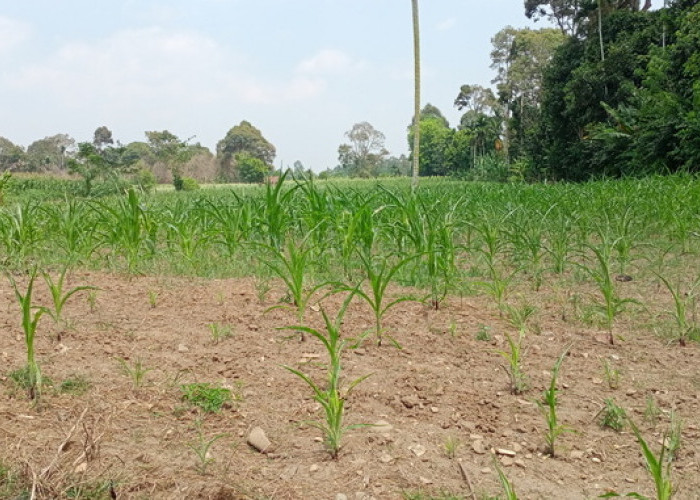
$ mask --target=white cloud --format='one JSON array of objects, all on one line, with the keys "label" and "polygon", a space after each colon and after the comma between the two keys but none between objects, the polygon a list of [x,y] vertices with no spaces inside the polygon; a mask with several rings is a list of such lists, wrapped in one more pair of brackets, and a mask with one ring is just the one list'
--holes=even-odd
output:
[{"label": "white cloud", "polygon": [[438,31],[447,31],[453,28],[456,24],[456,19],[454,18],[448,18],[438,23],[437,27]]},{"label": "white cloud", "polygon": [[320,74],[323,73],[346,73],[361,70],[364,66],[364,62],[354,60],[348,55],[341,51],[333,49],[323,49],[313,56],[300,62],[296,70],[302,73]]},{"label": "white cloud", "polygon": [[6,17],[0,16],[0,53],[7,51],[22,43],[30,37],[31,29],[28,24]]},{"label": "white cloud", "polygon": [[157,27],[133,30],[125,30],[93,43],[75,42],[64,45],[42,62],[21,68],[7,78],[8,84],[18,89],[32,90],[53,96],[66,105],[87,108],[98,106],[103,109],[141,109],[143,113],[162,111],[162,107],[173,108],[180,103],[205,104],[231,100],[245,103],[268,104],[286,100],[305,100],[319,94],[325,87],[325,82],[321,79],[303,75],[281,75],[280,81],[264,81],[249,73],[245,57],[230,54],[214,40],[202,34],[186,32],[170,32]]}]

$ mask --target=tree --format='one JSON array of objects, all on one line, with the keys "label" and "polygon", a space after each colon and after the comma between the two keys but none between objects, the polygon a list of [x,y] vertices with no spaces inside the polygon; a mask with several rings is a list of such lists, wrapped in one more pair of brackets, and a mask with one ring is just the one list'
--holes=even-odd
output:
[{"label": "tree", "polygon": [[270,172],[272,167],[259,158],[254,157],[246,153],[238,153],[235,158],[238,169],[239,178],[242,182],[251,183],[261,183]]},{"label": "tree", "polygon": [[220,177],[228,181],[234,181],[237,177],[235,157],[240,153],[245,153],[250,156],[259,159],[268,165],[272,164],[276,155],[276,149],[268,140],[264,138],[261,132],[249,122],[244,120],[240,124],[233,127],[228,131],[226,135],[217,145],[217,155],[220,165]]},{"label": "tree", "polygon": [[34,142],[28,146],[26,156],[27,160],[25,170],[33,172],[41,172],[52,168],[63,169],[65,166],[65,161],[66,155],[70,153],[75,144],[74,140],[66,134],[56,134]]},{"label": "tree", "polygon": [[469,111],[479,114],[491,114],[499,104],[493,92],[490,88],[486,88],[479,85],[462,85],[459,93],[454,102],[454,104],[460,111],[466,108]]},{"label": "tree", "polygon": [[356,176],[367,177],[375,175],[377,166],[382,159],[388,155],[388,151],[384,148],[385,135],[377,130],[367,122],[361,122],[353,125],[352,129],[346,132],[345,135],[349,140],[349,144],[341,144],[338,149],[339,161],[342,167],[352,176]]},{"label": "tree", "polygon": [[497,33],[492,39],[493,49],[491,53],[492,67],[496,72],[496,76],[492,81],[497,87],[500,106],[492,106],[496,113],[502,115],[504,120],[503,143],[504,155],[508,158],[511,154],[511,143],[515,142],[517,156],[521,153],[523,144],[532,133],[537,121],[541,100],[541,91],[544,72],[552,59],[556,50],[567,38],[559,31],[551,28],[538,30],[524,29],[516,29],[508,26]]},{"label": "tree", "polygon": [[418,185],[420,153],[420,52],[419,21],[418,0],[412,0],[412,18],[413,30],[414,52],[414,97],[413,130],[413,144],[412,151],[414,152],[413,159],[411,188],[414,193]]},{"label": "tree", "polygon": [[189,140],[185,141],[181,141],[178,137],[167,130],[162,131],[148,131],[145,133],[148,140],[148,144],[152,154],[156,161],[163,163],[171,171],[175,188],[179,190],[183,188],[182,177],[182,171],[184,164],[188,162],[194,154],[196,149],[188,144]]},{"label": "tree", "polygon": [[25,153],[22,147],[14,144],[9,140],[3,137],[0,137],[0,171],[13,170],[20,170],[25,159]]},{"label": "tree", "polygon": [[580,16],[586,0],[552,0],[548,1],[534,0],[525,0],[524,4],[525,8],[525,14],[528,18],[537,20],[543,18],[553,23],[558,27],[562,34],[577,37],[581,29],[580,20]]},{"label": "tree", "polygon": [[106,126],[101,126],[96,129],[94,133],[93,144],[98,150],[104,150],[105,146],[114,144],[112,133]]}]

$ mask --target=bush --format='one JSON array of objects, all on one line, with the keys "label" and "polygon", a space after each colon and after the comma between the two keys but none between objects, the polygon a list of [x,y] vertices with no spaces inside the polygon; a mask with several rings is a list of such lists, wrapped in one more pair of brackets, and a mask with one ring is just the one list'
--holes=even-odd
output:
[{"label": "bush", "polygon": [[156,179],[154,174],[150,169],[143,168],[137,172],[135,181],[140,188],[145,192],[151,192],[156,184]]},{"label": "bush", "polygon": [[200,186],[197,180],[194,179],[189,177],[183,177],[182,180],[182,186],[181,190],[186,191],[194,191],[200,189]]}]

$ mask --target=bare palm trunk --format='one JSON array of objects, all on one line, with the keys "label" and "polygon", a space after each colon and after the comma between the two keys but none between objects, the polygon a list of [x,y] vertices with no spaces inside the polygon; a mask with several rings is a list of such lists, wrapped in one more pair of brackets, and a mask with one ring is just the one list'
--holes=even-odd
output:
[{"label": "bare palm trunk", "polygon": [[415,90],[414,99],[414,114],[413,123],[414,135],[413,152],[412,179],[411,188],[414,193],[418,185],[420,144],[420,54],[418,4],[418,0],[412,0],[412,6],[413,27],[414,49],[414,86]]}]

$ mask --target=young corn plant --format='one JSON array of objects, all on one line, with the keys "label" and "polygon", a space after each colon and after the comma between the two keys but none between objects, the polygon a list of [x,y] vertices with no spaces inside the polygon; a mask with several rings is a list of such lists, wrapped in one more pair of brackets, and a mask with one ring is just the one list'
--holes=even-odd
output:
[{"label": "young corn plant", "polygon": [[608,340],[611,345],[614,345],[614,339],[613,328],[616,317],[623,312],[628,304],[638,304],[639,302],[634,299],[628,298],[621,298],[618,294],[615,284],[615,281],[611,271],[611,253],[616,243],[604,239],[600,246],[586,245],[594,253],[598,267],[584,268],[596,282],[603,299],[598,305],[603,315],[608,333]]},{"label": "young corn plant", "polygon": [[543,392],[542,400],[537,402],[540,409],[544,414],[547,426],[547,430],[545,433],[546,451],[551,457],[555,457],[555,443],[558,436],[565,432],[572,432],[573,430],[559,423],[558,418],[557,411],[559,403],[558,398],[557,380],[562,363],[570,349],[570,346],[564,350],[555,363],[552,370],[549,388]]},{"label": "young corn plant", "polygon": [[146,374],[154,369],[146,368],[141,358],[136,358],[130,365],[125,358],[116,358],[120,365],[123,373],[131,379],[132,383],[132,387],[134,390],[140,388],[144,383]]},{"label": "young corn plant", "polygon": [[[63,321],[62,312],[67,301],[74,295],[82,291],[97,290],[97,287],[86,285],[74,287],[64,292],[64,287],[67,271],[67,267],[63,267],[58,277],[55,281],[48,272],[42,272],[42,275],[51,295],[53,308],[47,309],[47,313],[52,317],[56,325],[60,325]],[[60,332],[59,339],[60,341]]]},{"label": "young corn plant", "polygon": [[494,457],[494,466],[497,472],[499,481],[504,492],[505,498],[507,500],[519,500],[517,495],[513,484],[508,478],[498,464],[498,462]]},{"label": "young corn plant", "polygon": [[187,445],[195,454],[198,460],[196,466],[197,471],[201,474],[205,475],[209,466],[214,462],[214,458],[210,455],[210,450],[214,443],[220,439],[229,436],[225,433],[217,434],[209,438],[206,438],[202,429],[202,423],[201,419],[198,419],[195,424],[197,431],[197,440],[189,443]]},{"label": "young corn plant", "polygon": [[380,258],[374,257],[358,251],[369,286],[366,292],[362,287],[362,282],[353,288],[346,286],[342,288],[350,292],[354,295],[357,295],[369,305],[374,316],[374,331],[377,345],[381,345],[385,336],[389,339],[395,347],[400,348],[400,344],[393,338],[386,334],[383,324],[383,318],[388,311],[399,303],[416,300],[408,296],[402,296],[387,302],[386,290],[396,273],[409,262],[419,256],[415,255],[405,258],[392,265],[387,258]]},{"label": "young corn plant", "polygon": [[[263,244],[256,244],[268,251],[274,258],[262,261],[271,271],[285,283],[292,302],[291,309],[295,310],[298,322],[302,323],[307,309],[315,293],[329,283],[322,283],[307,289],[306,278],[310,271],[313,247],[305,239],[298,243],[292,240],[288,240],[286,252],[278,250],[274,247]],[[287,309],[291,307],[281,303],[266,310],[268,311],[282,308]],[[304,340],[306,339],[303,330],[300,337]]]},{"label": "young corn plant", "polygon": [[496,351],[509,363],[502,366],[509,378],[511,393],[516,395],[521,394],[529,388],[528,378],[522,369],[522,356],[523,352],[522,345],[525,336],[523,331],[521,330],[518,335],[517,339],[512,335],[505,333],[508,344],[508,350]]},{"label": "young corn plant", "polygon": [[347,430],[367,426],[364,424],[344,425],[345,407],[345,402],[354,388],[372,374],[361,376],[348,384],[343,392],[341,374],[342,370],[341,357],[346,344],[345,340],[341,339],[341,327],[344,315],[354,294],[350,294],[345,300],[333,322],[323,309],[322,313],[326,331],[322,332],[307,326],[290,326],[282,328],[304,332],[318,339],[323,345],[329,356],[327,385],[323,386],[313,381],[310,376],[293,367],[283,365],[284,368],[304,381],[312,390],[314,399],[323,407],[325,420],[322,422],[309,423],[323,432],[325,445],[331,457],[337,459],[342,443],[342,437]]},{"label": "young corn plant", "polygon": [[681,346],[686,346],[690,339],[700,340],[700,328],[695,321],[688,320],[688,309],[694,311],[697,301],[697,297],[695,289],[700,283],[700,279],[695,281],[691,287],[685,293],[681,290],[680,285],[675,286],[666,277],[657,274],[672,295],[675,307],[673,312],[673,316],[677,330],[676,338]]},{"label": "young corn plant", "polygon": [[42,383],[42,378],[40,368],[35,359],[34,342],[38,324],[42,316],[47,310],[43,307],[33,305],[32,300],[34,285],[37,274],[36,265],[29,273],[29,279],[25,293],[20,290],[19,286],[12,275],[5,273],[8,278],[15,293],[16,298],[20,306],[22,317],[22,325],[27,355],[26,373],[27,387],[29,398],[34,401],[39,400]]},{"label": "young corn plant", "polygon": [[650,475],[654,482],[656,495],[653,497],[649,497],[636,493],[629,493],[622,495],[615,492],[610,492],[599,497],[602,498],[607,498],[624,496],[636,498],[642,500],[670,500],[674,493],[671,477],[671,461],[665,458],[666,445],[662,444],[659,455],[655,455],[641,434],[640,430],[632,420],[628,419],[629,424],[639,444]]}]

